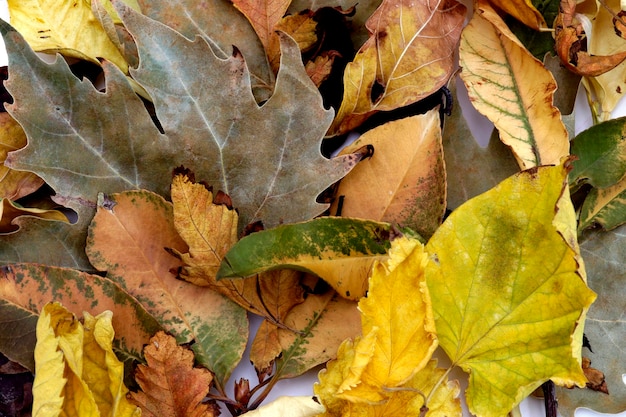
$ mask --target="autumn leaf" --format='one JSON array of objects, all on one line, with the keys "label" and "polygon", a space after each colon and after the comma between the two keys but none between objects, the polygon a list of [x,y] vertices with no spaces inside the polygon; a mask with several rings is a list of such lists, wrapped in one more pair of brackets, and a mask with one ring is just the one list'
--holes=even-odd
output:
[{"label": "autumn leaf", "polygon": [[198,362],[214,372],[217,385],[224,383],[240,359],[246,344],[248,333],[248,324],[245,311],[215,292],[176,279],[172,273],[181,263],[164,249],[171,248],[184,253],[187,248],[185,242],[181,240],[173,224],[172,206],[161,197],[148,191],[129,191],[124,193],[107,196],[101,196],[97,212],[91,224],[86,249],[92,264],[132,295],[154,316],[164,329],[173,334],[179,343],[194,342],[193,347]]},{"label": "autumn leaf", "polygon": [[611,230],[626,222],[626,179],[622,179],[616,185],[601,189],[595,188],[591,189],[586,197],[580,210],[578,230],[582,231],[596,223],[606,230]]},{"label": "autumn leaf", "polygon": [[453,71],[454,55],[466,10],[465,6],[454,0],[431,0],[420,2],[415,2],[400,0],[385,0],[375,12],[371,15],[366,24],[370,37],[347,66],[344,73],[344,87],[343,100],[328,134],[337,135],[345,133],[355,128],[375,112],[395,109],[418,101],[436,91],[445,84]]},{"label": "autumn leaf", "polygon": [[[338,198],[330,210],[336,212],[339,200],[341,203],[341,216],[368,219],[396,224],[413,229],[426,238],[434,232],[441,222],[445,211],[446,190],[441,131],[438,109],[433,109],[425,114],[405,118],[382,125],[367,132],[341,153],[350,153],[366,145],[374,146],[374,154],[356,166],[340,183],[336,193]],[[364,194],[363,190],[377,190]]]},{"label": "autumn leaf", "polygon": [[118,66],[123,72],[128,73],[128,64],[117,48],[109,38],[100,24],[93,14],[89,1],[82,1],[70,2],[55,0],[10,0],[8,4],[12,25],[24,36],[31,47],[38,52],[54,53],[58,52],[64,55],[89,61],[99,65],[99,58],[104,58]]},{"label": "autumn leaf", "polygon": [[536,8],[531,0],[511,0],[504,2],[498,2],[493,0],[489,0],[492,5],[503,10],[507,14],[512,16],[530,28],[537,30],[547,27],[546,21],[540,12]]},{"label": "autumn leaf", "polygon": [[588,407],[600,413],[619,413],[626,409],[626,388],[623,383],[623,365],[626,359],[626,351],[619,341],[623,339],[626,329],[623,319],[623,294],[626,277],[623,264],[626,254],[626,226],[622,226],[611,232],[595,233],[591,231],[584,232],[581,238],[581,253],[584,257],[589,279],[589,286],[598,293],[598,298],[590,307],[585,325],[585,333],[592,349],[583,348],[583,355],[590,359],[593,367],[604,372],[609,395],[588,389],[557,389],[560,410],[563,415],[572,415],[578,407]]},{"label": "autumn leaf", "polygon": [[151,339],[149,344],[144,348],[144,355],[146,359],[146,365],[141,365],[137,367],[135,378],[142,391],[130,393],[131,401],[142,409],[142,416],[167,417],[210,417],[220,415],[215,403],[208,403],[202,402],[208,393],[212,379],[212,375],[207,369],[194,367],[194,355],[192,351],[177,345],[176,339],[163,332],[159,332]]},{"label": "autumn leaf", "polygon": [[96,314],[104,310],[115,311],[112,322],[116,330],[114,349],[119,358],[130,368],[135,360],[141,357],[141,351],[152,335],[162,327],[137,301],[113,282],[105,278],[66,268],[58,268],[35,264],[13,264],[0,268],[0,297],[2,301],[0,309],[0,332],[3,336],[0,340],[0,351],[32,371],[34,367],[33,351],[35,347],[35,332],[37,319],[45,305],[51,301],[60,302],[76,316],[85,312]]},{"label": "autumn leaf", "polygon": [[309,396],[301,396],[297,397],[291,396],[282,396],[268,404],[243,414],[242,417],[278,417],[287,415],[291,417],[314,417],[323,412],[325,408]]},{"label": "autumn leaf", "polygon": [[[471,374],[466,395],[470,412],[484,416],[503,415],[545,381],[551,379],[559,384],[584,386],[586,380],[581,368],[580,351],[583,323],[579,321],[596,295],[586,287],[572,238],[575,224],[565,225],[566,220],[573,222],[575,218],[569,198],[565,198],[567,169],[563,166],[534,168],[507,179],[491,190],[470,200],[452,213],[429,241],[425,249],[432,258],[426,269],[427,280],[432,299],[439,341],[453,363]],[[555,206],[561,214],[555,220]]]},{"label": "autumn leaf", "polygon": [[477,110],[489,118],[499,131],[501,140],[512,149],[520,166],[524,169],[543,164],[559,164],[562,158],[568,155],[569,148],[568,135],[557,108],[552,105],[552,98],[557,85],[550,73],[528,52],[493,9],[484,1],[479,1],[477,11],[463,31],[461,38],[460,53],[461,76],[469,92],[470,99]]},{"label": "autumn leaf", "polygon": [[316,274],[327,282],[345,298],[356,300],[365,295],[367,288],[367,278],[372,265],[376,259],[385,259],[394,232],[389,224],[364,220],[335,217],[324,217],[305,222],[280,226],[276,228],[254,233],[241,239],[226,255],[218,272],[217,279],[245,277],[264,271],[285,268],[290,268]]},{"label": "autumn leaf", "polygon": [[48,210],[33,208],[25,208],[17,206],[13,201],[6,199],[0,199],[0,234],[12,233],[17,231],[20,227],[13,221],[20,216],[28,216],[35,217],[52,221],[68,222],[67,217],[61,212],[57,210]]},{"label": "autumn leaf", "polygon": [[0,114],[0,198],[15,200],[25,196],[37,190],[43,184],[43,180],[31,172],[17,171],[10,169],[3,164],[8,152],[16,150],[26,146],[26,136],[20,125],[5,111]]},{"label": "autumn leaf", "polygon": [[128,416],[141,416],[141,411],[127,400],[126,395],[128,389],[123,385],[124,365],[115,358],[112,348],[114,333],[111,321],[113,313],[105,311],[94,317],[85,312],[84,325],[79,322],[74,315],[57,302],[45,305],[37,324],[37,343],[35,350],[36,371],[33,386],[33,416],[61,415]]}]

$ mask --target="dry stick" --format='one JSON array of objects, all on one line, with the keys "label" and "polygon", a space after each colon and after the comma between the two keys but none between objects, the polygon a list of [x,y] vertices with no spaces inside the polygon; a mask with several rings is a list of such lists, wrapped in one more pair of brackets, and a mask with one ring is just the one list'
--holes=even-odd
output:
[{"label": "dry stick", "polygon": [[557,413],[558,403],[556,397],[556,391],[554,382],[548,379],[542,386],[544,397],[544,402],[546,417],[557,417]]}]

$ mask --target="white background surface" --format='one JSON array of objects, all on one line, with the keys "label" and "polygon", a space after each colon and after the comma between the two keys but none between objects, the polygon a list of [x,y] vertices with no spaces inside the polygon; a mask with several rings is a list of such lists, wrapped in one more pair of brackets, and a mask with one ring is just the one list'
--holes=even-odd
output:
[{"label": "white background surface", "polygon": [[[296,379],[280,381],[271,392],[266,401],[267,402],[284,395],[294,396],[299,395],[312,395],[312,387],[317,378],[319,367]],[[476,112],[471,106],[466,98],[459,97],[460,104],[469,123],[474,137],[479,138],[489,138],[493,125],[485,118]],[[235,370],[231,379],[228,383],[226,389],[231,396],[233,392],[234,381],[240,378],[246,378],[250,380],[252,387],[256,383],[257,377],[248,359],[248,351],[245,352],[243,361]],[[576,115],[576,129],[577,133],[590,126],[591,118],[584,95],[580,90],[575,111]],[[534,399],[526,399],[520,406],[523,417],[545,417],[542,401]],[[606,416],[610,414],[603,414],[579,408],[576,413],[576,417],[591,417]],[[8,13],[7,0],[0,0],[0,17],[5,20],[9,20]],[[0,38],[0,67],[7,64],[6,53]],[[626,115],[626,106],[623,102],[616,110],[612,116],[616,117]],[[253,335],[261,322],[257,317],[253,317],[251,321],[251,332]],[[464,89],[462,83],[458,83],[458,90],[460,97]],[[461,371],[455,375],[460,379],[465,378]],[[626,412],[613,415],[626,417]],[[444,362],[446,358],[439,357],[440,362]],[[231,415],[226,410],[223,415]],[[469,416],[469,412],[465,411],[464,415]]]}]

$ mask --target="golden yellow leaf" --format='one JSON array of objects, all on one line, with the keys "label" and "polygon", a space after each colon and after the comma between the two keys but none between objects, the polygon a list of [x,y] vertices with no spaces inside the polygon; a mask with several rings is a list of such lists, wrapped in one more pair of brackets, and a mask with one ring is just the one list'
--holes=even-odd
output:
[{"label": "golden yellow leaf", "polygon": [[491,4],[507,13],[531,28],[537,30],[547,27],[546,21],[542,15],[533,4],[532,0],[509,0],[505,1],[489,0]]},{"label": "golden yellow leaf", "polygon": [[22,34],[34,51],[52,53],[58,52],[64,55],[90,61],[99,65],[98,58],[104,58],[118,66],[124,73],[128,73],[128,64],[118,49],[108,37],[102,26],[91,11],[91,2],[86,0],[69,1],[61,0],[9,0],[8,4],[12,25]]},{"label": "golden yellow leaf", "polygon": [[530,169],[507,179],[491,190],[472,199],[455,210],[432,237],[425,247],[431,258],[426,270],[440,344],[455,365],[470,373],[469,385],[466,394],[470,411],[479,416],[502,416],[546,380],[551,379],[559,384],[585,386],[585,377],[581,369],[580,350],[584,316],[596,295],[586,286],[575,241],[575,220],[573,208],[567,194],[567,168],[563,166],[550,166]]},{"label": "golden yellow leaf", "polygon": [[219,409],[214,402],[203,403],[203,400],[208,393],[213,378],[211,372],[207,369],[194,367],[194,355],[192,351],[177,345],[176,339],[163,332],[158,332],[144,349],[147,365],[139,365],[136,372],[135,379],[143,391],[130,393],[132,400],[141,408],[143,417],[211,417],[219,415]]},{"label": "golden yellow leaf", "polygon": [[378,9],[368,20],[366,24],[371,36],[347,66],[344,73],[344,89],[343,100],[328,134],[337,135],[350,131],[376,111],[395,109],[417,101],[434,92],[446,83],[454,68],[454,54],[466,12],[465,6],[455,0],[430,0],[417,2],[410,0],[384,0]]},{"label": "golden yellow leaf", "polygon": [[43,308],[37,324],[37,344],[35,348],[36,371],[33,386],[33,416],[42,417],[53,415],[59,415],[83,417],[92,416],[120,417],[125,416],[137,417],[141,415],[141,411],[127,400],[126,395],[128,390],[123,384],[124,366],[117,358],[112,349],[114,333],[111,322],[112,314],[109,310],[94,317],[85,312],[84,326],[59,303],[50,303]]},{"label": "golden yellow leaf", "polygon": [[240,415],[247,417],[313,417],[324,411],[324,407],[315,401],[312,397],[308,396],[293,397],[291,396],[284,396],[278,398],[270,403],[259,408]]},{"label": "golden yellow leaf", "polygon": [[294,39],[302,52],[306,52],[314,46],[318,39],[317,34],[317,23],[313,18],[313,13],[309,11],[293,15],[286,16],[277,22],[271,35],[267,51],[268,58],[273,71],[277,74],[280,63],[280,39],[276,31],[284,32]]},{"label": "golden yellow leaf", "polygon": [[477,2],[477,10],[467,27],[463,30],[460,48],[460,63],[463,68],[461,75],[474,106],[494,123],[499,131],[501,140],[512,148],[521,168],[525,168],[545,164],[559,164],[562,158],[569,154],[569,140],[567,131],[561,119],[559,110],[552,104],[556,83],[550,72],[528,52],[489,4],[482,0]]},{"label": "golden yellow leaf", "polygon": [[[390,122],[366,132],[354,143],[343,150],[342,154],[347,154],[367,144],[373,145],[375,150],[372,157],[360,162],[339,184],[336,194],[342,197],[342,216],[370,219],[409,227],[428,239],[440,224],[445,211],[446,193],[445,172],[442,147],[442,139],[438,109],[434,109],[425,114],[410,117]],[[330,210],[337,211],[338,199]],[[363,190],[376,190],[365,194]]]},{"label": "golden yellow leaf", "polygon": [[5,198],[14,200],[18,199],[35,191],[43,184],[43,180],[33,173],[29,171],[21,171],[13,170],[4,165],[8,152],[14,151],[26,146],[27,142],[26,135],[21,126],[5,111],[0,114],[0,198]]}]

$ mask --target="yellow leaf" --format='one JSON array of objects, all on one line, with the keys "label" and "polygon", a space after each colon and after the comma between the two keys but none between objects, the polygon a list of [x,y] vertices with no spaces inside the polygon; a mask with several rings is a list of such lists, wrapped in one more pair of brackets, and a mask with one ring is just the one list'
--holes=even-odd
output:
[{"label": "yellow leaf", "polygon": [[[367,144],[373,145],[375,150],[373,156],[361,162],[340,182],[336,194],[343,197],[341,216],[369,219],[402,225],[413,229],[426,238],[430,236],[440,224],[445,211],[446,190],[441,131],[438,108],[423,114],[390,122],[366,132],[354,143],[343,150],[341,154],[348,154]],[[338,204],[336,200],[331,210],[336,211]],[[377,190],[373,193],[364,193],[363,190]]]},{"label": "yellow leaf", "polygon": [[299,397],[284,396],[278,398],[270,403],[252,411],[243,414],[240,416],[251,417],[282,417],[286,416],[293,417],[313,417],[324,411],[324,407],[315,401],[310,396],[304,397],[305,396]]},{"label": "yellow leaf", "polygon": [[90,61],[99,65],[99,58],[104,58],[118,66],[124,73],[128,73],[128,64],[113,42],[109,39],[100,23],[93,14],[91,8],[91,2],[87,0],[68,1],[64,0],[9,0],[8,3],[12,25],[22,34],[34,51],[52,53],[58,52],[64,55]]},{"label": "yellow leaf", "polygon": [[569,154],[569,138],[558,109],[552,104],[556,83],[550,72],[528,52],[493,9],[483,0],[477,3],[477,11],[461,35],[460,56],[460,63],[463,68],[461,75],[474,106],[494,123],[499,130],[501,141],[511,147],[521,168],[528,168],[539,165],[559,164],[562,158]]},{"label": "yellow leaf", "polygon": [[12,200],[16,200],[37,190],[43,184],[43,180],[31,171],[19,171],[11,169],[4,165],[8,152],[15,151],[26,146],[27,142],[26,134],[20,125],[5,111],[0,114],[0,198],[7,198]]},{"label": "yellow leaf", "polygon": [[209,392],[210,385],[213,379],[210,371],[204,368],[194,368],[194,355],[191,350],[178,346],[175,339],[161,331],[154,336],[144,350],[147,365],[139,365],[137,369],[135,379],[143,391],[130,393],[134,402],[141,407],[143,417],[211,417],[219,415],[218,409],[214,402],[204,403],[203,400]]},{"label": "yellow leaf", "polygon": [[[571,241],[574,218],[573,208],[567,197],[567,168],[562,166],[533,168],[509,178],[491,190],[470,200],[453,212],[428,242],[426,249],[431,258],[426,270],[440,344],[455,365],[470,373],[469,385],[466,394],[470,411],[478,416],[502,416],[546,380],[551,379],[560,384],[584,386],[586,380],[581,368],[580,351],[572,347],[582,336],[584,314],[596,295],[587,287],[580,270],[576,245]],[[557,217],[555,213],[567,212]]]},{"label": "yellow leaf", "polygon": [[36,371],[33,386],[33,416],[44,417],[59,415],[85,417],[89,416],[116,417],[128,416],[137,417],[142,413],[126,399],[127,389],[123,383],[124,367],[114,354],[112,347],[114,332],[111,324],[112,314],[109,310],[94,317],[85,312],[85,325],[81,324],[74,316],[59,303],[51,303],[44,306],[37,324],[37,344],[35,348]]},{"label": "yellow leaf", "polygon": [[533,4],[532,0],[509,0],[505,1],[489,0],[492,4],[531,28],[537,30],[547,27],[546,21],[542,15]]},{"label": "yellow leaf", "polygon": [[465,6],[455,0],[430,0],[417,2],[410,0],[385,0],[368,20],[366,24],[371,36],[347,66],[344,73],[344,89],[343,100],[328,134],[337,135],[350,131],[376,111],[391,110],[416,102],[434,92],[446,83],[454,67],[454,55],[466,10]]}]

